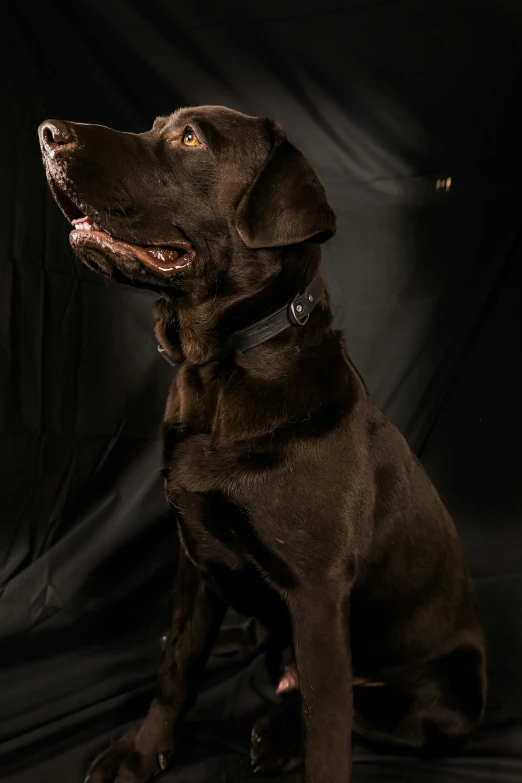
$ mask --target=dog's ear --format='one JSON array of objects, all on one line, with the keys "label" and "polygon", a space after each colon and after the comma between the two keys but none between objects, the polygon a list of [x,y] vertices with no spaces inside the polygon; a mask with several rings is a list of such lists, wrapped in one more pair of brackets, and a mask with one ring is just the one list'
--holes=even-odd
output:
[{"label": "dog's ear", "polygon": [[283,128],[279,123],[271,122],[272,151],[266,163],[242,197],[236,211],[237,229],[248,248],[260,248],[286,246],[305,241],[324,242],[335,233],[335,216],[327,201],[325,192],[310,164],[302,153],[289,143]]}]

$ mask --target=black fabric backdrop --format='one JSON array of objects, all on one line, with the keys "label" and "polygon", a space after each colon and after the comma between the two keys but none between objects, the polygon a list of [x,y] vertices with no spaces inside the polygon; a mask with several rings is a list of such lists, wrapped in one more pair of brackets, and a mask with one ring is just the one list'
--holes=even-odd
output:
[{"label": "black fabric backdrop", "polygon": [[[1,233],[0,387],[0,779],[6,783],[80,783],[87,763],[110,738],[145,713],[160,655],[160,637],[168,623],[176,556],[175,532],[160,485],[160,420],[172,370],[158,355],[152,332],[152,294],[106,283],[71,257],[67,225],[47,191],[36,136],[37,124],[47,117],[106,123],[125,130],[144,131],[156,116],[182,105],[214,103],[280,119],[316,167],[338,216],[339,235],[324,248],[324,271],[339,325],[377,403],[408,437],[455,517],[475,579],[488,639],[491,694],[486,720],[462,757],[433,762],[386,756],[358,745],[355,781],[522,781],[522,558],[519,364],[522,172],[520,105],[522,9],[519,1],[328,0],[172,3],[165,0],[101,0],[35,3],[20,0],[3,21]],[[251,718],[275,698],[262,656],[244,660],[211,660],[177,765],[164,779],[181,783],[248,780],[247,737]]]}]

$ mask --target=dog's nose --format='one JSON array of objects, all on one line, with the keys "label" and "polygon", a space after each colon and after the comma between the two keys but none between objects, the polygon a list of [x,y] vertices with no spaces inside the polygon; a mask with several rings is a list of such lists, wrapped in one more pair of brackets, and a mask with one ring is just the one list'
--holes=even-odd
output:
[{"label": "dog's nose", "polygon": [[42,148],[48,155],[54,155],[57,150],[61,150],[65,151],[70,145],[75,143],[76,139],[71,129],[65,122],[57,120],[47,120],[39,126],[39,137]]}]

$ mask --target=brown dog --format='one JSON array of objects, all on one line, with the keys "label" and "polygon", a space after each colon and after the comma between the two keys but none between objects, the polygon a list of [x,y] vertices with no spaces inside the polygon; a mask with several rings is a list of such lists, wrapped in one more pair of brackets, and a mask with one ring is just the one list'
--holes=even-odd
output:
[{"label": "brown dog", "polygon": [[40,140],[50,188],[66,217],[75,224],[70,243],[88,265],[113,279],[157,290],[156,336],[162,350],[181,366],[173,382],[166,407],[164,467],[166,495],[176,510],[181,552],[173,617],[152,705],[139,731],[126,735],[92,764],[90,783],[144,783],[169,764],[175,750],[176,731],[191,701],[228,605],[259,621],[277,645],[293,644],[299,683],[271,719],[260,721],[253,735],[252,756],[255,769],[287,769],[295,755],[303,716],[306,783],[347,783],[351,775],[351,730],[386,745],[434,749],[464,738],[481,720],[485,697],[485,652],[474,595],[454,525],[424,471],[397,430],[373,404],[333,325],[329,302],[318,273],[320,243],[333,235],[336,222],[321,185],[304,156],[288,142],[280,124],[218,107],[198,107],[157,119],[150,131],[136,135],[98,126],[49,121],[40,125]]}]

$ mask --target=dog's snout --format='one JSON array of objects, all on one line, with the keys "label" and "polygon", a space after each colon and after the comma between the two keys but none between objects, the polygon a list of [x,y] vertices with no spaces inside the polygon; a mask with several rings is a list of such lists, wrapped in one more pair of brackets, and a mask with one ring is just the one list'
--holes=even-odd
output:
[{"label": "dog's snout", "polygon": [[76,142],[76,138],[70,127],[65,122],[56,120],[49,120],[39,125],[39,135],[42,148],[46,153],[52,155],[58,150],[64,150],[72,145]]}]

